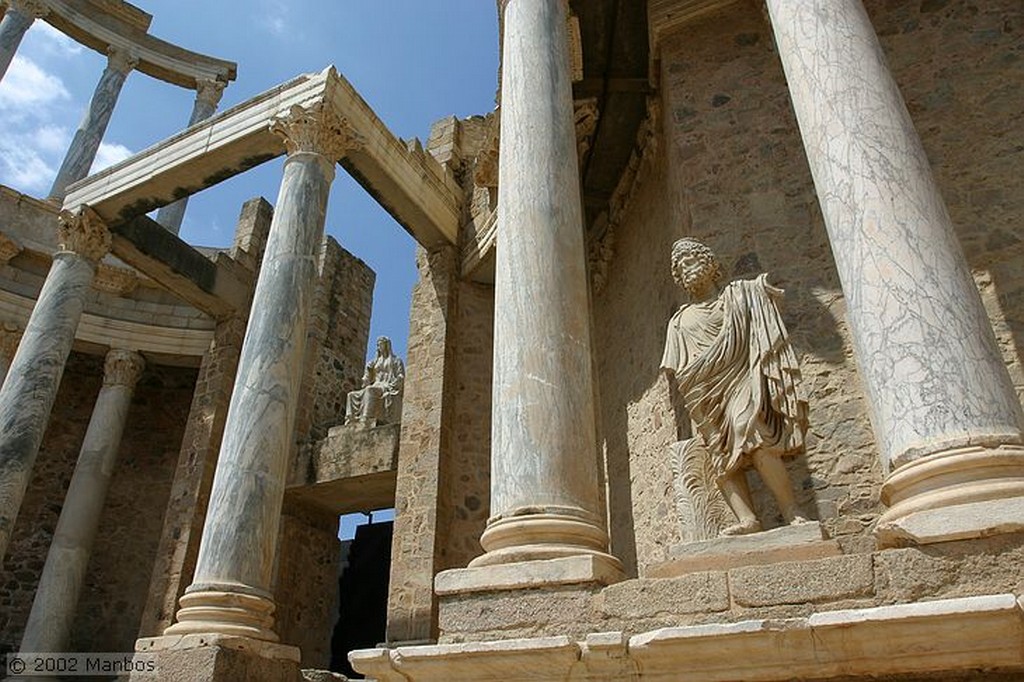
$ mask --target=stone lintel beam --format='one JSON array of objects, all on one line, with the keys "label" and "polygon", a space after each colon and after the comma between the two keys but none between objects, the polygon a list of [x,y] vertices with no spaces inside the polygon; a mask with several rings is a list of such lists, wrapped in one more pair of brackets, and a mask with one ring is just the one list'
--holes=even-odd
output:
[{"label": "stone lintel beam", "polygon": [[211,79],[230,81],[236,78],[237,66],[234,62],[223,60],[187,50],[147,34],[138,24],[117,13],[106,11],[99,17],[97,3],[87,0],[46,0],[50,10],[44,20],[78,42],[102,54],[114,47],[130,51],[139,56],[138,70],[157,79],[186,88],[195,89],[198,80]]},{"label": "stone lintel beam", "polygon": [[319,74],[306,74],[234,107],[70,187],[65,202],[66,208],[86,204],[114,225],[211,186],[284,153],[284,142],[268,129],[271,119],[286,114],[294,106],[306,108],[323,101],[361,137],[361,144],[348,150],[341,164],[425,247],[457,241],[461,192],[451,175],[429,156],[395,138],[349,83],[332,66]]},{"label": "stone lintel beam", "polygon": [[153,220],[143,215],[112,227],[112,252],[119,258],[200,310],[217,319],[224,319],[247,308],[251,284],[250,277],[242,266],[225,254],[218,254],[216,260],[211,260]]},{"label": "stone lintel beam", "polygon": [[659,51],[662,37],[705,14],[736,3],[738,0],[648,0],[648,13],[650,32],[650,50],[652,56],[657,55]]}]

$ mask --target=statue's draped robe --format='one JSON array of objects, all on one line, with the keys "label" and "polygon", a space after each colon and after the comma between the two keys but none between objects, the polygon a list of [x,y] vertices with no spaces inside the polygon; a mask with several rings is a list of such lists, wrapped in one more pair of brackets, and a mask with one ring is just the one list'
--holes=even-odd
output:
[{"label": "statue's draped robe", "polygon": [[398,357],[392,354],[378,356],[367,366],[363,379],[364,389],[348,393],[347,416],[356,418],[377,420],[389,423],[396,423],[401,419],[402,397],[405,374],[404,365]]},{"label": "statue's draped robe", "polygon": [[807,404],[799,389],[800,371],[776,302],[783,292],[766,284],[766,274],[752,280],[740,280],[729,284],[715,300],[706,303],[683,305],[669,322],[662,367],[674,373],[688,410],[709,452],[718,476],[723,477],[748,464],[747,456],[757,450],[779,455],[794,453],[802,448],[807,425]]}]

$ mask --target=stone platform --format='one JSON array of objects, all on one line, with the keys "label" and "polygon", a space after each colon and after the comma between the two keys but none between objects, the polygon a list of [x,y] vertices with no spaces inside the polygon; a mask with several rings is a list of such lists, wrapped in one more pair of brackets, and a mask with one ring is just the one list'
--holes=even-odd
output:
[{"label": "stone platform", "polygon": [[131,675],[131,682],[151,682],[154,678],[164,682],[219,682],[223,680],[245,680],[249,682],[303,682],[303,675],[300,669],[300,650],[296,647],[244,637],[213,634],[187,634],[138,639],[136,643],[136,652],[155,655],[156,677],[151,674]]}]

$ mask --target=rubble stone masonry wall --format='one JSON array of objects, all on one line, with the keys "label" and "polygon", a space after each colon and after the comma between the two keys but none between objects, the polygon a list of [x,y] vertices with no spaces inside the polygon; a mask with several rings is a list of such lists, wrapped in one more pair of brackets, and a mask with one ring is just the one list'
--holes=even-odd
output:
[{"label": "rubble stone masonry wall", "polygon": [[[669,274],[671,242],[687,234],[703,239],[717,252],[730,277],[751,277],[766,270],[772,283],[786,290],[783,314],[801,363],[811,409],[807,454],[788,462],[799,503],[851,552],[871,547],[870,528],[880,512],[881,470],[847,328],[844,301],[771,30],[757,2],[745,0],[703,18],[664,38],[660,50],[661,139],[650,173],[637,192],[618,232],[607,284],[594,300],[603,439],[610,483],[609,495],[613,551],[641,576],[684,536],[675,512],[667,445],[690,427],[683,411],[674,413],[666,380],[658,375],[667,320],[684,298]],[[1018,180],[1024,145],[1019,113],[1024,107],[1024,9],[1017,0],[865,1],[933,167],[1019,394],[1024,394],[1024,371],[1021,366],[1024,322],[1024,186]],[[769,526],[778,515],[757,476],[750,476],[756,503]]]}]

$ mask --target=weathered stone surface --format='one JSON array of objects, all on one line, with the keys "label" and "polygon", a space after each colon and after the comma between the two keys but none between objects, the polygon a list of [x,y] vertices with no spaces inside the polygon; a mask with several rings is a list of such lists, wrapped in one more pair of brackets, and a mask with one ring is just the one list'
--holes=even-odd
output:
[{"label": "weathered stone surface", "polygon": [[738,568],[728,571],[729,586],[732,598],[737,605],[749,607],[827,602],[874,595],[874,574],[870,555],[855,555],[835,557],[810,561]]},{"label": "weathered stone surface", "polygon": [[726,611],[730,608],[729,591],[725,572],[712,571],[691,574],[676,578],[631,580],[607,587],[598,594],[595,600],[596,608],[605,616],[617,622],[690,613],[710,613]]},{"label": "weathered stone surface", "polygon": [[468,593],[491,592],[560,585],[606,585],[622,578],[618,565],[610,564],[597,556],[583,555],[554,559],[530,561],[462,569],[453,569],[439,573],[434,582],[434,593],[439,596]]},{"label": "weathered stone surface", "polygon": [[570,587],[526,589],[503,592],[480,592],[446,597],[439,601],[439,627],[441,632],[440,643],[448,643],[512,639],[516,638],[545,636],[555,632],[578,638],[599,629],[600,616],[592,604],[596,588],[581,588],[575,585]]},{"label": "weathered stone surface", "polygon": [[[159,674],[159,679],[171,682],[218,682],[222,680],[250,680],[254,682],[303,682],[298,661],[299,651],[293,647],[241,637],[228,637],[209,634],[203,635],[169,636],[139,639],[135,651],[155,655],[154,664]],[[129,678],[141,682],[152,679],[151,675],[143,674]]]}]

